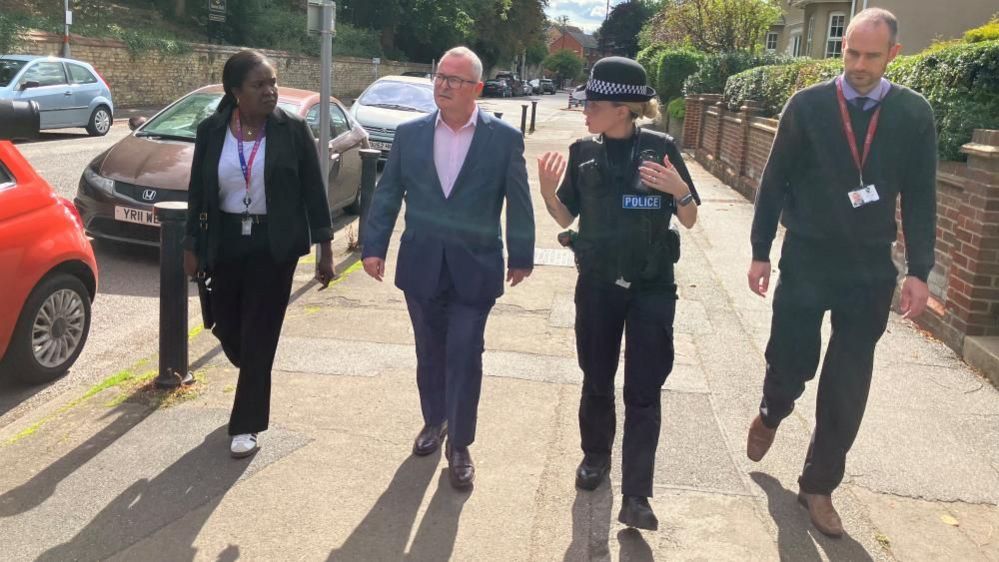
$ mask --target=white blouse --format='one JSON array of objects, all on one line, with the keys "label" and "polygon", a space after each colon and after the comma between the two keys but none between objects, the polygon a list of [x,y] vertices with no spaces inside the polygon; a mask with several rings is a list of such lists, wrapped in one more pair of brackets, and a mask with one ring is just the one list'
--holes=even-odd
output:
[{"label": "white blouse", "polygon": [[[243,175],[239,156],[237,140],[228,127],[226,127],[226,137],[218,167],[218,178],[220,190],[220,207],[223,212],[235,214],[243,214],[246,209],[243,199],[246,193],[246,183]],[[249,214],[262,215],[267,214],[264,176],[265,166],[266,138],[262,139],[251,169],[250,195],[251,203],[249,207]],[[243,141],[244,156],[248,165],[255,141]]]}]

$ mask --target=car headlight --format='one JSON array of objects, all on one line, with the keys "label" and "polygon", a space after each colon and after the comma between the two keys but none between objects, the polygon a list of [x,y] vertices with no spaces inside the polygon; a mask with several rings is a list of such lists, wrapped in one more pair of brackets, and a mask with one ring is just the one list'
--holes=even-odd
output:
[{"label": "car headlight", "polygon": [[83,173],[83,177],[88,184],[93,187],[108,194],[113,194],[114,181],[100,175],[88,166]]}]

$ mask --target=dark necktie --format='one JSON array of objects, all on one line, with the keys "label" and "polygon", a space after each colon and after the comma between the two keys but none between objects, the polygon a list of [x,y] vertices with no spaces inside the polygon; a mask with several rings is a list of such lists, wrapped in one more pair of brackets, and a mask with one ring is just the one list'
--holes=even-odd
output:
[{"label": "dark necktie", "polygon": [[859,96],[853,99],[854,105],[861,110],[865,110],[867,101],[871,98],[864,96]]}]

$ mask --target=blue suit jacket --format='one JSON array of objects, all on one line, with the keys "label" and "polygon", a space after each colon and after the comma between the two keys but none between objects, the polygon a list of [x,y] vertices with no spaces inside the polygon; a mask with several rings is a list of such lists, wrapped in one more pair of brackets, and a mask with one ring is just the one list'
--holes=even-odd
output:
[{"label": "blue suit jacket", "polygon": [[375,191],[362,236],[364,257],[385,257],[402,201],[406,201],[405,228],[401,238],[395,282],[397,287],[419,298],[432,298],[438,291],[443,258],[446,262],[458,298],[469,303],[488,302],[502,295],[504,288],[503,246],[500,219],[504,199],[506,203],[506,234],[510,268],[531,269],[533,265],[535,227],[521,132],[480,109],[472,142],[450,196],[445,198],[434,162],[433,148],[437,112],[400,125],[381,178]]}]

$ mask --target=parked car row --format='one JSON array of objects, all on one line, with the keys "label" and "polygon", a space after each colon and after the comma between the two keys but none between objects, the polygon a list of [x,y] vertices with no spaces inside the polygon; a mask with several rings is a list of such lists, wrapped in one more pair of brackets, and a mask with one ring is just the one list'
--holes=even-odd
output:
[{"label": "parked car row", "polygon": [[[20,256],[12,267],[0,267],[0,286],[10,289],[0,293],[0,371],[36,383],[57,378],[77,359],[86,341],[90,323],[90,306],[97,292],[97,266],[88,236],[147,245],[158,245],[159,227],[152,213],[155,202],[186,200],[197,125],[215,112],[224,92],[217,84],[189,92],[148,119],[130,120],[131,133],[92,160],[82,172],[74,202],[62,198],[36,173],[10,142],[0,140],[0,257]],[[109,87],[92,66],[68,59],[0,56],[0,136],[24,136],[24,131],[83,125],[91,134],[106,135],[112,124],[114,107]],[[398,124],[436,110],[432,82],[424,76],[385,76],[370,85],[348,111],[335,97],[330,105],[329,209],[358,212],[361,174],[360,148],[379,148],[383,160],[389,154]],[[305,119],[319,136],[319,93],[280,87],[278,106]],[[515,95],[508,78],[486,82],[504,96]],[[11,108],[29,108],[34,120],[11,120]],[[523,92],[534,89],[528,82],[518,82]],[[54,102],[56,89],[66,102],[61,105]],[[545,92],[545,79],[536,86]]]}]

